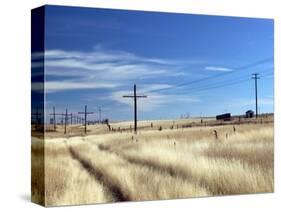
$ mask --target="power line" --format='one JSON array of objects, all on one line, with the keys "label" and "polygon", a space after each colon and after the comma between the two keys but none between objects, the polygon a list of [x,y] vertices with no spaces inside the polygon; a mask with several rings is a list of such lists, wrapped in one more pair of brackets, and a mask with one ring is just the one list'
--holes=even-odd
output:
[{"label": "power line", "polygon": [[[250,76],[250,74],[248,74],[249,77],[240,77],[235,79],[227,80],[229,81],[224,81],[220,83],[216,84],[218,83],[210,84],[205,86],[193,88],[189,89],[189,92],[184,92],[184,94],[196,93],[197,92],[208,91],[214,89],[225,87],[226,87],[230,86],[247,82],[251,79]],[[177,92],[178,95],[181,92]],[[153,96],[152,94],[151,96]]]},{"label": "power line", "polygon": [[[231,86],[234,85],[243,83],[248,82],[249,82],[250,78],[246,78],[248,79],[238,80],[237,80],[231,83],[229,83],[218,85],[207,87],[206,87],[199,89],[193,90],[195,91],[185,92],[184,94],[196,93],[199,92],[208,91],[214,89],[225,87]],[[179,94],[178,92],[177,94]]]},{"label": "power line", "polygon": [[[213,89],[225,87],[237,84],[243,83],[250,80],[250,74],[247,73],[244,77],[244,75],[242,75],[236,78],[228,80],[225,80],[221,82],[208,84],[209,85],[205,85],[198,87],[188,88],[188,92],[184,92],[184,94],[197,93],[195,92],[206,91]],[[268,69],[261,73],[267,73],[269,72],[267,71],[272,69]],[[179,91],[175,93],[178,94],[182,93]],[[149,95],[152,96],[153,96],[153,94]]]},{"label": "power line", "polygon": [[274,76],[274,72],[270,72],[272,73],[262,74],[260,75],[261,77]]},{"label": "power line", "polygon": [[151,90],[148,92],[153,92],[167,90],[172,89],[178,87],[182,87],[196,83],[211,79],[218,77],[224,76],[227,75],[236,73],[242,70],[243,70],[260,65],[261,64],[266,63],[272,60],[273,58],[274,57],[270,57],[265,59],[246,65],[233,69],[235,71],[232,71],[220,73],[207,77],[196,80],[191,81],[184,83],[176,85],[172,87],[157,89]]}]

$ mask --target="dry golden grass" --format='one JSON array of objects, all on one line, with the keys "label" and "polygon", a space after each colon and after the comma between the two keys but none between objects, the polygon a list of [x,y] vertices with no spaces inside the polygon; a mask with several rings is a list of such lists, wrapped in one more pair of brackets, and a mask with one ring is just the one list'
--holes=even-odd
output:
[{"label": "dry golden grass", "polygon": [[32,137],[32,141],[31,156],[32,159],[31,164],[31,197],[32,201],[36,203],[43,204],[45,203],[44,192],[45,188],[44,184],[44,180],[43,176],[45,172],[44,159],[44,142],[43,140],[38,138]]},{"label": "dry golden grass", "polygon": [[[35,163],[33,164],[34,176],[34,181],[41,179],[44,173],[44,182],[45,189],[44,193],[45,197],[44,205],[72,205],[83,204],[108,202],[113,200],[105,193],[104,186],[91,177],[87,171],[77,161],[72,158],[68,148],[63,140],[55,139],[45,144],[45,161],[44,165]],[[33,194],[35,203],[40,197],[35,190],[41,190],[42,188],[37,186],[33,185],[35,194]],[[38,156],[33,155],[32,161],[38,161]],[[36,152],[37,145],[33,143],[33,151]],[[44,171],[43,173],[42,167],[44,167]]]},{"label": "dry golden grass", "polygon": [[[205,189],[195,182],[190,182],[187,180],[182,179],[178,177],[173,177],[161,170],[157,170],[150,167],[131,163],[116,154],[114,154],[104,151],[99,150],[98,146],[91,144],[80,145],[82,144],[72,144],[71,139],[68,143],[75,151],[79,160],[89,161],[90,165],[93,169],[93,172],[102,173],[102,176],[104,183],[113,184],[118,191],[116,196],[117,200],[123,201],[128,200],[147,200],[160,199],[179,198],[197,196],[205,196],[209,194]],[[108,186],[112,188],[112,185]]]},{"label": "dry golden grass", "polygon": [[[249,124],[236,126],[234,133],[233,126],[199,127],[180,129],[150,130],[140,131],[137,135],[127,132],[108,133],[83,137],[49,139],[45,141],[45,182],[46,205],[57,205],[114,202],[114,201],[147,200],[179,198],[236,194],[274,192],[274,163],[273,124]],[[38,150],[34,147],[32,156],[36,159]],[[213,135],[213,130],[218,131],[218,139]]]}]

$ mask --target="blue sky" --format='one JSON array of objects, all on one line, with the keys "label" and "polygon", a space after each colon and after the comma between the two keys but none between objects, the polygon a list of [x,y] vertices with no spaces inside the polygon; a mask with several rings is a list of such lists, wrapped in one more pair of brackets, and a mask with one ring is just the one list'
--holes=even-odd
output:
[{"label": "blue sky", "polygon": [[[234,114],[241,114],[250,109],[254,109],[254,82],[251,78],[251,73],[258,72],[261,78],[258,82],[260,112],[273,112],[273,44],[274,24],[272,19],[261,19],[164,13],[68,7],[46,6],[46,16],[45,65],[47,112],[51,112],[52,107],[56,106],[58,112],[62,112],[67,107],[70,112],[77,112],[83,110],[84,104],[88,105],[89,110],[97,112],[98,106],[102,107],[102,116],[114,120],[133,120],[133,101],[121,97],[126,94],[132,94],[134,82],[137,84],[137,92],[149,96],[138,101],[139,108],[138,115],[140,119],[174,119],[186,114],[193,116],[211,116],[226,112]],[[41,68],[35,61],[32,68]],[[33,53],[33,58],[39,57],[41,53]],[[92,115],[90,119],[97,119],[98,115]]]}]

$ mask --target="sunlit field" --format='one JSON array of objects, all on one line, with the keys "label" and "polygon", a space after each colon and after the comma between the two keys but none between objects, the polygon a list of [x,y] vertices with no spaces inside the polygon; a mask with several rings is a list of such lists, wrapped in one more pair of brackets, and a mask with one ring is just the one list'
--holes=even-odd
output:
[{"label": "sunlit field", "polygon": [[[112,124],[118,131],[108,131],[106,126],[100,124],[89,126],[89,133],[85,136],[69,136],[71,128],[68,135],[64,136],[62,126],[58,126],[58,132],[48,132],[46,136],[44,154],[45,152],[45,200],[41,200],[47,205],[58,205],[81,204],[164,199],[196,197],[270,192],[274,192],[274,163],[273,120],[244,123],[240,125],[226,124],[215,125],[215,121],[210,119],[207,125],[201,124],[196,124],[196,120],[189,120],[195,126],[183,127],[185,121],[155,121],[152,127],[150,121],[140,123],[140,128],[144,126],[143,130],[139,130],[137,135],[130,131],[131,122],[117,123]],[[34,183],[37,176],[43,173],[40,166],[40,159],[36,160],[42,141],[38,139],[33,139],[32,146],[33,167]],[[33,199],[40,199],[40,188],[34,184]],[[79,131],[82,126],[73,126],[73,131]],[[162,129],[158,130],[161,124]]]}]

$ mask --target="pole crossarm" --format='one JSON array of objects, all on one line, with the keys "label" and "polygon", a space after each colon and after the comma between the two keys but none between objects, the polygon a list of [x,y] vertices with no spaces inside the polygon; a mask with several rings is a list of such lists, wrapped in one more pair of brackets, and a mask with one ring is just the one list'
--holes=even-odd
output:
[{"label": "pole crossarm", "polygon": [[139,98],[147,98],[147,96],[143,95],[138,95],[134,96],[132,95],[125,95],[122,97],[127,98],[136,98],[134,97]]}]

